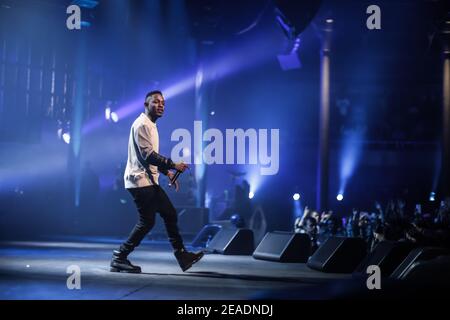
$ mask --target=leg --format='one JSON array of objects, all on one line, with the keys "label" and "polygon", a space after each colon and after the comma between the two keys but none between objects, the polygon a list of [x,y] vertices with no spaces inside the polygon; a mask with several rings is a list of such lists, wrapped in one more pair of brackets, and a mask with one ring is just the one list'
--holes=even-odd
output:
[{"label": "leg", "polygon": [[156,206],[157,202],[156,195],[156,191],[154,186],[147,187],[139,188],[129,190],[132,195],[138,211],[138,221],[131,232],[127,240],[123,243],[120,250],[128,254],[133,251],[135,247],[139,246],[142,240],[153,227],[155,223]]},{"label": "leg", "polygon": [[141,273],[141,268],[131,264],[127,257],[141,242],[144,237],[152,228],[155,222],[156,206],[155,191],[155,187],[151,187],[148,187],[132,189],[128,189],[132,195],[138,210],[138,214],[139,216],[138,221],[126,241],[121,245],[119,250],[114,250],[113,254],[113,258],[111,262],[111,272],[122,272]]},{"label": "leg", "polygon": [[180,250],[184,248],[183,240],[179,232],[178,226],[178,222],[177,213],[172,203],[165,192],[162,188],[158,187],[158,191],[157,200],[158,205],[157,210],[160,214],[164,222],[169,239],[170,242],[174,250]]},{"label": "leg", "polygon": [[192,253],[194,252],[188,252],[184,247],[182,238],[179,232],[178,225],[177,213],[170,200],[164,190],[158,187],[158,211],[163,219],[165,224],[169,239],[173,248],[175,252],[175,256],[182,270],[185,271],[189,269],[193,264],[197,262],[203,257],[204,253],[202,252]]}]

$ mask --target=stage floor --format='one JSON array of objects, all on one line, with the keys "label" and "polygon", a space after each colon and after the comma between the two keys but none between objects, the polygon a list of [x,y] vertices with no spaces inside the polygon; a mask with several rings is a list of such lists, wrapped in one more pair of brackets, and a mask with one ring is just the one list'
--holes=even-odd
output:
[{"label": "stage floor", "polygon": [[[145,242],[129,256],[133,264],[141,265],[143,274],[110,273],[109,266],[112,250],[118,247],[119,241],[110,241],[103,239],[94,239],[82,238],[77,241],[0,242],[0,299],[129,299],[200,300],[287,299],[311,299],[324,298],[324,291],[335,281],[346,281],[352,277],[348,274],[329,274],[311,270],[303,263],[284,263],[256,260],[249,256],[228,256],[217,254],[206,254],[203,259],[186,272],[182,272],[177,263],[167,242],[159,242],[153,241]],[[70,274],[66,273],[69,265],[78,265],[81,271],[81,289],[68,290],[66,282]]]}]

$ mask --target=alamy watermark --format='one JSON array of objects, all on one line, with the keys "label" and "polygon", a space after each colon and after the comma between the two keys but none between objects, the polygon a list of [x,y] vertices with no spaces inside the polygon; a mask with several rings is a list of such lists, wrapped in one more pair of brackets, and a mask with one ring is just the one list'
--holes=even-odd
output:
[{"label": "alamy watermark", "polygon": [[[81,30],[81,8],[77,5],[71,5],[67,7],[66,12],[69,15],[66,20],[66,27],[70,30]],[[366,13],[371,15],[366,19],[366,25],[369,30],[377,30],[381,29],[381,8],[377,5],[371,5],[366,8]]]},{"label": "alamy watermark", "polygon": [[[189,130],[182,128],[177,129],[172,132],[171,141],[179,141],[172,149],[171,156],[172,160],[176,162],[183,162],[187,164],[241,164],[260,165],[260,175],[274,175],[278,173],[279,169],[279,129],[255,129],[251,128],[247,129],[226,129],[224,134],[219,129],[211,128],[203,132],[202,121],[194,121],[193,140]],[[193,150],[192,153],[187,154],[182,150]],[[203,149],[204,142],[208,143]]]},{"label": "alamy watermark", "polygon": [[369,265],[367,268],[366,273],[369,274],[368,279],[367,277],[366,285],[369,290],[377,289],[381,289],[381,271],[379,266],[375,265]]},{"label": "alamy watermark", "polygon": [[377,5],[371,5],[367,7],[366,13],[371,15],[367,18],[366,23],[366,25],[369,30],[380,30],[381,28],[381,10],[379,6]]},{"label": "alamy watermark", "polygon": [[71,5],[67,7],[66,12],[67,14],[71,14],[67,17],[66,22],[66,27],[70,30],[80,30],[81,28],[81,10],[79,6],[77,5]]},{"label": "alamy watermark", "polygon": [[77,289],[77,290],[81,289],[81,270],[79,266],[77,265],[71,265],[67,267],[66,272],[66,273],[70,274],[66,281],[66,285],[69,290]]}]

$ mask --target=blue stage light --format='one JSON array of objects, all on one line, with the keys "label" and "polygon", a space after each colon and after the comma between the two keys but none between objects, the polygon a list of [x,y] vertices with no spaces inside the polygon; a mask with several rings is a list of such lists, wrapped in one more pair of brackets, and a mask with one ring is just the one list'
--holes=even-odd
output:
[{"label": "blue stage light", "polygon": [[119,118],[116,112],[111,112],[111,120],[115,123],[117,123],[119,120]]},{"label": "blue stage light", "polygon": [[109,107],[105,108],[105,118],[106,120],[110,120],[111,116],[111,109],[112,108]]},{"label": "blue stage light", "polygon": [[70,144],[70,140],[71,138],[70,134],[66,132],[66,134],[65,132],[62,136],[63,141],[67,144]]},{"label": "blue stage light", "polygon": [[429,197],[429,201],[433,201],[431,202],[435,201],[435,192],[431,192]]}]

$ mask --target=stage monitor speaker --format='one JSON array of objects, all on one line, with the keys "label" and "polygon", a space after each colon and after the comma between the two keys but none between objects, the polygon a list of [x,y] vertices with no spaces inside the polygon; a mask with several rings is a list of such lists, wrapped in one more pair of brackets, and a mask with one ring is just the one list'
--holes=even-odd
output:
[{"label": "stage monitor speaker", "polygon": [[191,243],[192,248],[193,247],[201,247],[205,248],[214,237],[222,228],[222,226],[218,224],[206,224],[193,240]]},{"label": "stage monitor speaker", "polygon": [[438,295],[438,299],[448,295],[447,292],[450,285],[450,277],[448,271],[450,268],[450,255],[440,255],[436,257],[426,260],[414,262],[407,270],[402,277],[402,280],[415,284],[415,287],[426,284],[426,286],[431,286],[437,289],[442,289],[447,288],[445,292],[440,292],[440,290],[434,290]]},{"label": "stage monitor speaker", "polygon": [[439,256],[448,255],[450,254],[449,250],[445,248],[433,247],[422,247],[413,249],[403,261],[394,271],[389,277],[395,279],[401,280],[399,279],[404,279],[407,274],[409,269],[412,268],[415,263],[423,261],[427,261],[435,258]]},{"label": "stage monitor speaker", "polygon": [[407,256],[414,248],[414,244],[406,242],[392,241],[382,241],[375,246],[375,247],[366,257],[358,267],[355,273],[365,274],[368,266],[373,265],[377,265],[380,269],[382,276],[386,277],[390,276],[395,269],[402,263]]},{"label": "stage monitor speaker", "polygon": [[330,237],[322,244],[308,260],[307,266],[313,269],[325,272],[336,273],[352,273],[364,258],[367,252],[367,246],[364,240],[361,238]]},{"label": "stage monitor speaker", "polygon": [[311,241],[308,235],[299,233],[275,231],[276,232],[268,232],[257,247],[253,254],[253,258],[262,260],[266,260],[282,262],[300,262],[305,263],[310,255],[311,251]]},{"label": "stage monitor speaker", "polygon": [[206,251],[214,253],[218,253],[226,255],[251,255],[254,250],[254,242],[253,231],[249,229],[222,228],[212,239],[206,247]]}]

